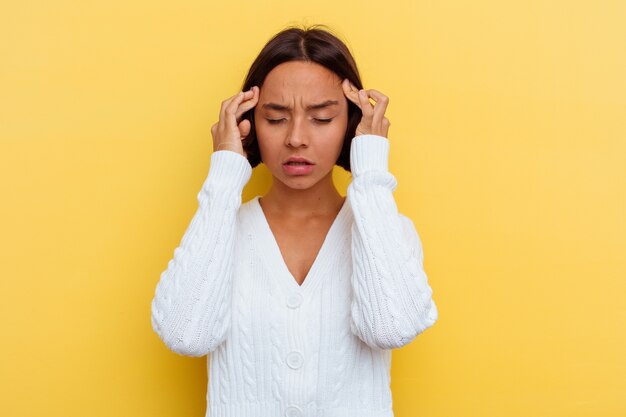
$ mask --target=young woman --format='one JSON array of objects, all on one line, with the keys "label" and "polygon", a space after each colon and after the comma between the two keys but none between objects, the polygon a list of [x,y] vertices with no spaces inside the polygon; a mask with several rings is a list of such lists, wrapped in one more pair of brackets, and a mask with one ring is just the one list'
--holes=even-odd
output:
[{"label": "young woman", "polygon": [[[201,356],[211,353],[208,362],[207,417],[393,417],[390,383],[391,350],[405,345],[436,322],[438,314],[424,269],[422,244],[412,221],[398,211],[393,194],[398,182],[388,170],[389,121],[384,115],[389,99],[376,89],[363,90],[357,67],[346,45],[334,35],[318,26],[306,29],[288,28],[273,36],[252,64],[241,92],[222,102],[219,120],[211,129],[214,149],[207,177],[197,197],[200,205],[165,271],[161,275],[152,304],[152,327],[169,349],[182,355]],[[274,177],[270,192],[242,204],[242,191],[251,176],[252,168],[262,161]],[[332,169],[337,164],[353,174],[346,197],[342,197],[332,182]]]}]

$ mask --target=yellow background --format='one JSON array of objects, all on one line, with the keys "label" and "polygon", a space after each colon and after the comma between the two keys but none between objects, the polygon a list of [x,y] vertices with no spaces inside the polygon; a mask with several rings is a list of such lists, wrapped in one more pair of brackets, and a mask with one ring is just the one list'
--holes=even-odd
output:
[{"label": "yellow background", "polygon": [[[532,417],[625,416],[626,400],[626,4],[622,1],[358,1],[274,2],[138,1],[64,1],[4,2],[0,9],[0,191],[1,195],[0,412],[3,416],[204,416],[206,387],[206,358],[181,357],[166,349],[150,327],[150,303],[158,280],[197,207],[196,195],[207,173],[212,149],[210,127],[217,119],[221,101],[237,92],[251,63],[269,37],[287,25],[326,23],[347,42],[358,62],[366,88],[376,88],[390,97],[390,168],[400,183],[395,195],[399,210],[413,219],[424,243],[425,266],[440,312],[439,323],[393,355],[392,384],[396,417]],[[244,201],[267,190],[268,171],[260,165],[244,191]],[[350,177],[337,167],[335,178],[343,195]]]}]

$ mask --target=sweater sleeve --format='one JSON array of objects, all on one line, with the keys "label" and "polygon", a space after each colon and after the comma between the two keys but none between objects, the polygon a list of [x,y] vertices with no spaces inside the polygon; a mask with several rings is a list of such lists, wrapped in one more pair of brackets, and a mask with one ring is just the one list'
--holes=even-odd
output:
[{"label": "sweater sleeve", "polygon": [[230,318],[234,248],[237,228],[237,214],[242,202],[242,191],[251,176],[252,167],[244,155],[228,150],[212,152],[209,172],[197,196],[198,207],[180,242],[166,268],[161,274],[151,305],[151,320],[153,329],[170,350],[185,356],[203,356],[212,351],[224,340],[230,325]]},{"label": "sweater sleeve", "polygon": [[352,228],[352,251],[353,273],[351,279],[353,294],[351,305],[351,331],[371,348],[386,349],[399,348],[411,342],[415,337],[434,324],[438,317],[438,311],[432,296],[432,291],[423,267],[423,253],[421,241],[411,219],[399,212],[392,193],[397,187],[397,180],[388,170],[389,141],[386,137],[375,135],[360,135],[353,138],[350,155],[351,167],[353,178],[347,190],[347,195],[354,217]]}]

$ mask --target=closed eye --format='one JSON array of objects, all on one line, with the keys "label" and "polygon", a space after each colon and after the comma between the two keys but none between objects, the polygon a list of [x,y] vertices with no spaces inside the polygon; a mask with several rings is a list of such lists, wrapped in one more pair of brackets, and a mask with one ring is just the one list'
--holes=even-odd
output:
[{"label": "closed eye", "polygon": [[[278,124],[286,120],[286,119],[282,118],[284,119],[265,119],[271,124]],[[326,124],[331,122],[333,119],[334,118],[326,119],[317,119],[313,119],[319,123],[321,123]]]}]

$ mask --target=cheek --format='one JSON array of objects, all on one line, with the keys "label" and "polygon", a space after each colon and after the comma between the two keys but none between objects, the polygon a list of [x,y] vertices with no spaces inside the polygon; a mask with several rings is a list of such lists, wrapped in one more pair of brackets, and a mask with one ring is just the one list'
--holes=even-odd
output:
[{"label": "cheek", "polygon": [[339,142],[339,147],[341,147],[343,143],[348,125],[348,121],[347,116],[344,116],[337,119],[332,130],[333,130],[332,136],[336,139],[334,140]]},{"label": "cheek", "polygon": [[268,127],[266,123],[262,123],[256,126],[256,136],[258,144],[260,149],[268,151],[272,148],[276,146],[276,143],[280,142],[280,135],[272,127]]},{"label": "cheek", "polygon": [[277,137],[276,133],[270,128],[269,129],[265,126],[258,126],[258,124],[255,128],[256,132],[256,138],[259,148],[261,160],[267,165],[268,163],[271,164],[273,159],[278,156],[277,153],[277,148],[280,147],[280,141]]},{"label": "cheek", "polygon": [[332,128],[328,128],[323,132],[319,132],[321,133],[317,141],[318,146],[316,147],[318,155],[321,158],[327,159],[328,163],[334,163],[337,159],[343,147],[345,136],[345,128],[339,125]]}]

